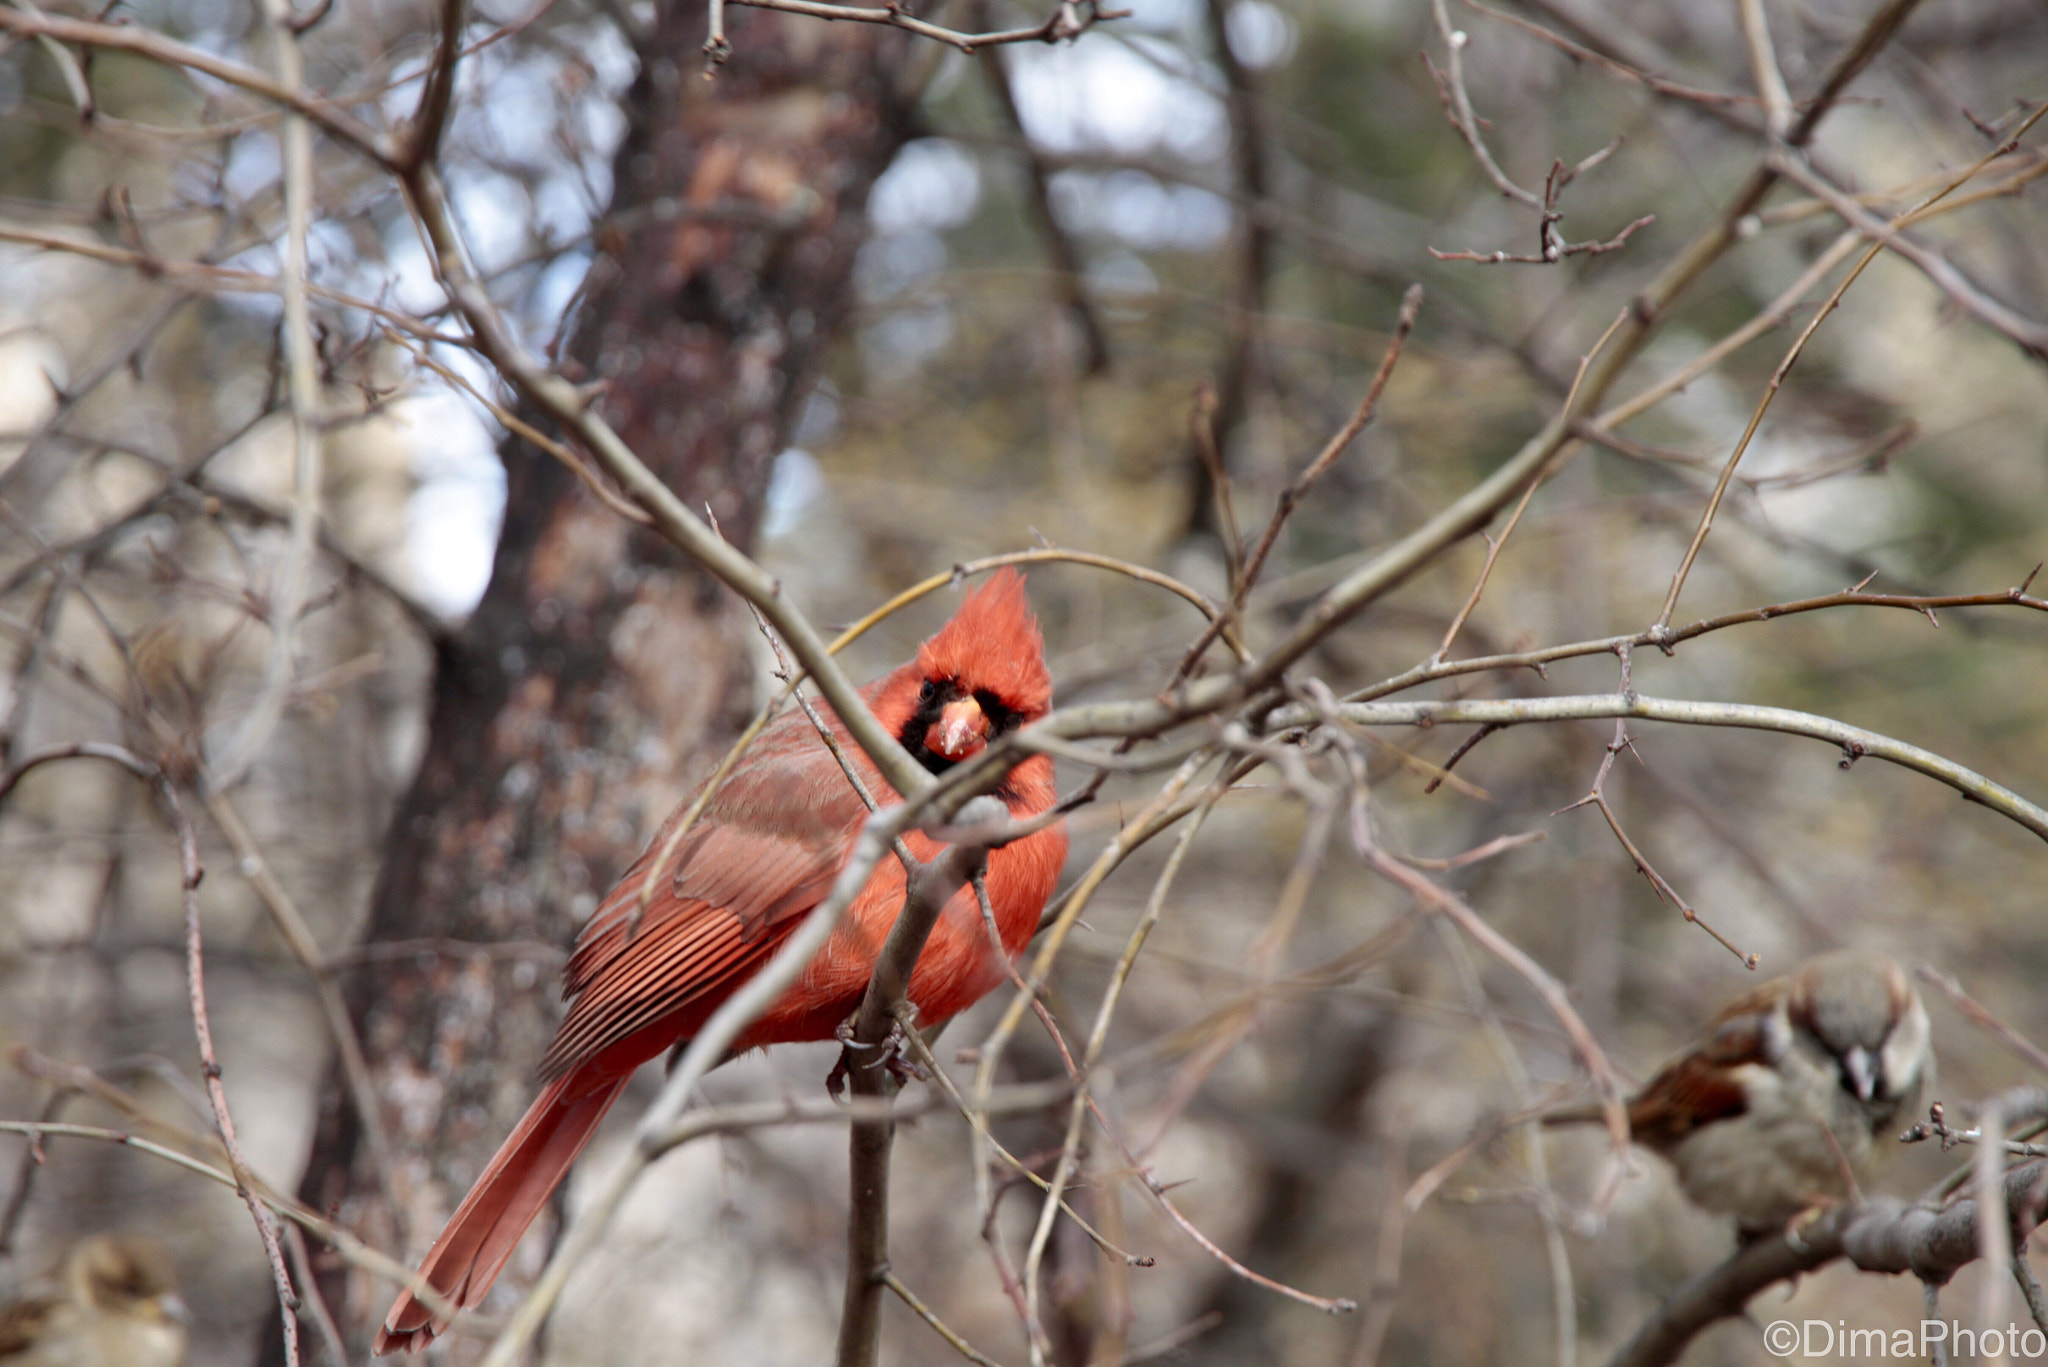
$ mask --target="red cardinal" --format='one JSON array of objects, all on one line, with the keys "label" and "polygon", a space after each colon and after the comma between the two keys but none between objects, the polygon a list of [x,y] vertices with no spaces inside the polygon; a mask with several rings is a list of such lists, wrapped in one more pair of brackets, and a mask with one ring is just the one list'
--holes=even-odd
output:
[{"label": "red cardinal", "polygon": [[[539,1069],[544,1088],[455,1212],[421,1264],[423,1279],[459,1308],[477,1304],[638,1067],[694,1035],[717,1007],[758,970],[829,891],[870,813],[801,711],[787,714],[764,731],[682,839],[636,928],[632,925],[646,866],[660,854],[682,810],[673,815],[593,915],[565,969],[566,1014]],[[885,729],[935,774],[981,751],[992,738],[1046,714],[1051,696],[1042,640],[1019,574],[1006,567],[963,601],[952,620],[921,647],[915,659],[860,690]],[[971,889],[962,889],[941,913],[914,971],[908,992],[923,1022],[940,1022],[971,1005],[1005,978],[1005,962],[1030,940],[1066,856],[1066,831],[1056,824],[990,853],[985,880],[1002,945],[993,946]],[[773,1043],[830,1039],[856,1008],[906,892],[901,863],[885,858],[804,975],[734,1044],[734,1053]],[[398,1296],[373,1347],[376,1354],[422,1349],[448,1322],[407,1292]],[[1040,755],[1018,764],[996,791],[1016,819],[1044,814],[1055,801],[1052,762]],[[878,802],[897,796],[829,710],[822,712]],[[904,837],[914,856],[929,860],[940,847],[918,831]]]}]

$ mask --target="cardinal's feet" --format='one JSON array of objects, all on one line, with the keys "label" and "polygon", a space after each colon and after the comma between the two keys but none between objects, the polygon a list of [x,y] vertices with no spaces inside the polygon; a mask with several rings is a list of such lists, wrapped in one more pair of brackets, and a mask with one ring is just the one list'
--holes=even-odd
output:
[{"label": "cardinal's feet", "polygon": [[835,1033],[842,1044],[842,1053],[825,1079],[828,1092],[836,1100],[842,1100],[847,1081],[855,1069],[885,1068],[898,1084],[928,1080],[928,1074],[907,1054],[908,1036],[900,1019],[892,1022],[889,1035],[879,1043],[865,1044],[854,1038],[853,1020],[841,1022]]}]

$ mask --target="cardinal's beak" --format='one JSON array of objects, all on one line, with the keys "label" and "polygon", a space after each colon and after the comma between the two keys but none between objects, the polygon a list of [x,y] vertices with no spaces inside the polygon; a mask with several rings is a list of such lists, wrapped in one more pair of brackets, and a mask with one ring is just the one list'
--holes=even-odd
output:
[{"label": "cardinal's beak", "polygon": [[979,704],[971,695],[947,702],[927,734],[926,747],[951,762],[965,760],[985,748],[989,732],[989,721]]}]

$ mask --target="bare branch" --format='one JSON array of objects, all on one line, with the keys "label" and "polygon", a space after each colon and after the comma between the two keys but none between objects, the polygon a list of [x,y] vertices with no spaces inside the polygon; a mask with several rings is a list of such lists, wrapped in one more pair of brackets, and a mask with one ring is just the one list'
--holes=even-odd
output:
[{"label": "bare branch", "polygon": [[[319,529],[325,427],[318,359],[308,305],[307,237],[313,212],[314,182],[311,129],[304,116],[288,112],[281,133],[286,221],[284,263],[278,286],[283,310],[283,341],[293,435],[293,473],[288,542],[267,597],[270,642],[261,684],[240,725],[209,769],[209,784],[223,794],[244,780],[269,745],[282,716],[296,669],[295,651],[299,622],[308,594]],[[276,50],[280,84],[295,97],[303,88],[304,72],[290,0],[264,0],[262,8]]]},{"label": "bare branch", "polygon": [[1922,964],[1916,969],[1916,976],[1939,990],[1975,1025],[2000,1041],[2007,1049],[2039,1071],[2048,1074],[2048,1053],[1984,1007],[1968,994],[1957,979],[1929,965]]},{"label": "bare branch", "polygon": [[[933,861],[907,871],[905,902],[884,944],[848,1036],[842,1064],[856,1098],[886,1099],[896,1089],[890,1066],[896,1061],[892,1041],[914,1025],[906,1019],[910,977],[937,918],[951,898],[984,868],[990,850],[1010,823],[1006,807],[995,798],[976,798],[957,813],[962,825],[984,829],[962,831]],[[848,1230],[849,1260],[838,1339],[838,1367],[872,1367],[878,1356],[881,1298],[888,1279],[888,1180],[893,1121],[856,1121],[850,1135],[851,1212]]]},{"label": "bare branch", "polygon": [[924,818],[922,805],[911,801],[886,807],[871,815],[828,896],[793,931],[764,966],[719,1006],[674,1064],[659,1096],[635,1127],[635,1142],[562,1235],[548,1264],[492,1344],[484,1367],[509,1367],[532,1340],[572,1272],[604,1232],[624,1198],[651,1161],[664,1152],[697,1083],[726,1053],[739,1034],[782,995],[816,956],[897,836]]},{"label": "bare branch", "polygon": [[[1363,398],[1349,419],[1281,493],[1273,515],[1241,568],[1232,565],[1233,591],[1229,610],[1215,617],[1184,654],[1175,679],[1186,679],[1217,637],[1240,615],[1285,525],[1311,487],[1371,421],[1417,317],[1423,297],[1422,287],[1416,284],[1405,291],[1393,334]],[[1205,452],[1226,524],[1227,537],[1235,560],[1238,535],[1229,495],[1229,482],[1216,453],[1213,430],[1206,424],[1209,416],[1199,401],[1194,421],[1197,445]]]},{"label": "bare branch", "polygon": [[461,43],[465,0],[442,0],[439,16],[439,33],[435,52],[423,83],[419,105],[407,128],[398,170],[403,171],[423,165],[437,154],[452,100],[456,66],[463,50]]},{"label": "bare branch", "polygon": [[[1243,682],[1249,691],[1270,683],[1329,632],[1408,579],[1447,546],[1482,527],[1551,461],[1583,413],[1598,407],[1612,385],[1646,345],[1666,309],[1743,235],[1739,225],[1761,202],[1779,176],[1768,164],[1758,166],[1697,238],[1677,252],[1668,266],[1634,300],[1629,319],[1588,375],[1575,401],[1564,406],[1504,464],[1428,521],[1327,591],[1299,624],[1271,650]],[[1795,146],[1804,144],[1849,83],[1874,57],[1920,0],[1891,0],[1866,23],[1856,42],[1841,56],[1787,140]]]},{"label": "bare branch", "polygon": [[809,622],[786,599],[779,582],[720,538],[650,471],[591,407],[590,397],[531,357],[506,324],[471,271],[446,202],[437,170],[424,164],[404,176],[414,210],[432,246],[438,276],[473,333],[478,350],[531,401],[579,438],[598,464],[650,515],[657,530],[696,562],[762,611],[824,694],[855,739],[894,788],[908,798],[933,788],[933,780],[876,720]]},{"label": "bare branch", "polygon": [[[1098,21],[1128,17],[1130,11],[1101,9],[1091,0],[1063,0],[1042,24],[1024,28],[974,34],[950,29],[916,18],[898,7],[875,9],[807,0],[722,0],[729,3],[784,12],[824,20],[879,24],[901,28],[915,35],[939,41],[970,53],[990,46],[1026,42],[1054,42],[1074,39]],[[731,51],[720,24],[714,24],[705,48],[709,64],[715,68]]]},{"label": "bare branch", "polygon": [[[1083,373],[1094,375],[1107,372],[1111,359],[1107,336],[1097,307],[1088,290],[1085,259],[1078,243],[1053,210],[1051,187],[1052,168],[1025,130],[1002,54],[992,45],[981,50],[981,68],[1002,116],[1016,137],[1024,165],[1028,195],[1035,223],[1044,239],[1056,287],[1080,337]],[[985,21],[992,7],[983,3],[978,11]]]},{"label": "bare branch", "polygon": [[204,872],[199,859],[196,835],[168,779],[158,770],[148,779],[151,791],[177,839],[181,867],[190,1008],[200,1056],[202,1074],[218,1132],[227,1152],[237,1188],[256,1225],[270,1265],[280,1306],[285,1360],[292,1367],[296,1367],[298,1356],[296,1309],[298,1304],[271,1209],[257,1195],[253,1176],[240,1147],[224,1087],[222,1070],[214,1049],[204,983],[204,961],[198,891]]},{"label": "bare branch", "polygon": [[1530,208],[1541,210],[1545,207],[1543,198],[1511,180],[1495,161],[1480,131],[1478,118],[1472,108],[1463,75],[1463,51],[1470,41],[1467,33],[1452,26],[1444,0],[1431,0],[1431,10],[1438,34],[1445,46],[1446,66],[1441,72],[1425,57],[1425,63],[1436,84],[1448,120],[1471,149],[1482,170],[1502,195]]},{"label": "bare branch", "polygon": [[[2048,324],[2022,315],[1983,292],[1943,255],[1905,236],[1898,221],[1888,223],[1876,217],[1815,171],[1803,156],[1787,152],[1774,157],[1773,164],[1779,172],[1816,196],[1863,237],[1888,249],[1912,264],[1964,311],[2007,338],[2036,360],[2048,361]],[[2027,119],[2014,139],[2027,132],[2048,110],[2046,104]]]},{"label": "bare branch", "polygon": [[[1380,702],[1345,704],[1340,711],[1345,721],[1357,725],[1515,724],[1533,721],[1587,720],[1622,717],[1687,725],[1742,728],[1805,736],[1841,747],[1844,769],[1863,757],[1882,759],[1936,779],[2048,840],[2048,810],[1974,771],[1925,749],[1821,716],[1769,706],[1662,699],[1631,693],[1521,699],[1402,703]],[[1313,724],[1310,711],[1295,707],[1276,711],[1271,719],[1276,728]]]},{"label": "bare branch", "polygon": [[1792,101],[1781,74],[1772,42],[1762,0],[1739,0],[1738,13],[1749,54],[1754,82],[1766,113],[1766,131],[1771,138],[1782,138],[1790,130],[1792,119]]},{"label": "bare branch", "polygon": [[288,82],[273,79],[253,69],[172,40],[152,30],[133,25],[97,23],[0,7],[0,31],[134,53],[165,66],[190,68],[309,119],[331,137],[385,166],[393,164],[395,153],[383,137],[332,103],[306,95]]},{"label": "bare branch", "polygon": [[[1815,333],[1894,234],[1888,229],[1872,237],[1872,245],[1837,285],[1803,329],[1770,377],[1745,429],[1731,451],[1673,579],[1656,624],[1660,628],[1668,626],[1683,586],[1709,533],[1736,468],[1785,379]],[[1948,181],[1900,219],[1929,208],[1989,166],[1993,156],[1987,155]],[[1803,169],[1801,159],[1789,149],[1778,149],[1765,163],[1776,173],[1792,177]],[[2047,103],[2028,118],[2027,128],[2048,112]],[[1860,209],[1844,203],[1839,211],[1868,218]],[[2030,347],[2037,355],[2048,359],[2048,351]],[[2048,347],[2048,333],[2043,333],[2043,345]],[[1825,184],[1815,177],[1813,185]]]},{"label": "bare branch", "polygon": [[[1790,1236],[1758,1239],[1671,1295],[1611,1360],[1608,1367],[1658,1367],[1675,1361],[1690,1340],[1711,1323],[1740,1314],[1747,1303],[1766,1288],[1843,1258],[1866,1273],[1912,1273],[1933,1288],[1979,1257],[1979,1201],[1967,1198],[1939,1210],[1878,1196],[1859,1205],[1839,1207]],[[2038,1161],[2004,1173],[2000,1188],[2006,1210],[2019,1211],[2044,1172]]]}]

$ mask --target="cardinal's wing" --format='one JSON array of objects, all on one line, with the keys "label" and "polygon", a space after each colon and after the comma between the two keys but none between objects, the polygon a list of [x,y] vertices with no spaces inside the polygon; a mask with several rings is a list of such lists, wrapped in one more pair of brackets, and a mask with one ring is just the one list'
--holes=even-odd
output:
[{"label": "cardinal's wing", "polygon": [[560,1076],[624,1039],[708,997],[716,1001],[769,958],[802,916],[824,899],[851,850],[868,810],[835,760],[817,741],[808,721],[798,714],[761,739],[755,754],[732,776],[679,841],[672,840],[673,818],[595,912],[565,970],[564,992],[571,1004],[539,1071],[544,1081]]}]

